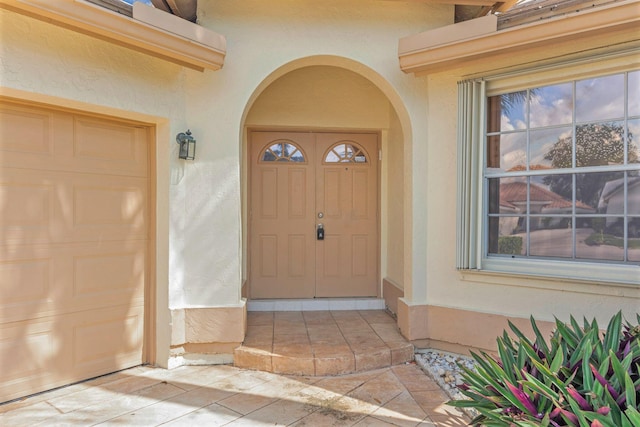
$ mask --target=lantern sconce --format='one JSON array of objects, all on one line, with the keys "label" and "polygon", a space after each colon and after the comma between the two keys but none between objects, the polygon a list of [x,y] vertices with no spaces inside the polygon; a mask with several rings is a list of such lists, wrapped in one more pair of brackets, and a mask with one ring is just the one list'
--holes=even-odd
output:
[{"label": "lantern sconce", "polygon": [[176,137],[176,141],[179,145],[179,158],[187,160],[194,160],[195,157],[196,139],[191,136],[190,130],[187,130],[186,133],[179,133]]}]

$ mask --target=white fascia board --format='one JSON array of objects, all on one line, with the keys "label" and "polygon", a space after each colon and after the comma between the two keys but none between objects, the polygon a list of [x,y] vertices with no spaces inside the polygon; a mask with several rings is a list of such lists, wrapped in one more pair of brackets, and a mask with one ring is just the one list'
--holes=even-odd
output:
[{"label": "white fascia board", "polygon": [[[473,31],[461,31],[459,37],[455,38],[455,27],[466,23],[461,23],[438,29],[400,39],[398,52],[401,70],[407,73],[418,73],[441,70],[459,65],[472,60],[491,60],[491,56],[515,49],[523,51],[542,46],[550,46],[573,41],[596,34],[600,35],[622,31],[631,42],[640,38],[640,33],[636,30],[640,24],[640,0],[626,0],[599,7],[502,30],[490,31],[473,35]],[[442,35],[437,32],[444,29]],[[601,42],[606,44],[605,37]],[[473,28],[460,27],[469,30]]]},{"label": "white fascia board", "polygon": [[[162,16],[155,13],[141,10],[141,6],[150,9],[154,9],[139,3],[134,4],[134,17],[132,18],[82,0],[0,0],[0,7],[18,13],[60,26],[182,65],[200,71],[207,69],[218,70],[223,66],[226,49],[226,40],[223,36],[171,15]],[[138,15],[144,18],[136,19],[136,9]]]}]

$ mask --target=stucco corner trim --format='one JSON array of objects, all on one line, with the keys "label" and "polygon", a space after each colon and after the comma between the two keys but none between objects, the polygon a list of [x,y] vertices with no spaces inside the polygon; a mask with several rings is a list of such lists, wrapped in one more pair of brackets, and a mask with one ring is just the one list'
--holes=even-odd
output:
[{"label": "stucco corner trim", "polygon": [[398,310],[398,299],[404,297],[404,292],[403,288],[390,279],[384,277],[383,282],[383,296],[386,306],[392,313],[397,314]]},{"label": "stucco corner trim", "polygon": [[[493,56],[514,51],[529,51],[534,48],[542,48],[580,41],[586,46],[594,44],[585,40],[586,37],[592,37],[596,45],[600,39],[602,44],[621,43],[639,40],[637,29],[640,23],[639,0],[625,0],[618,2],[527,24],[500,30],[489,31],[491,22],[477,22],[475,27],[465,22],[403,38],[399,42],[398,54],[401,70],[407,73],[424,73],[440,71],[480,60],[490,62]],[[457,27],[462,30],[455,37]],[[593,48],[602,47],[594,45]]]},{"label": "stucco corner trim", "polygon": [[200,71],[207,69],[218,70],[223,66],[226,50],[226,38],[221,35],[192,23],[140,3],[136,3],[133,8],[133,18],[109,10],[82,0],[0,0],[0,7],[21,14],[141,52]]}]

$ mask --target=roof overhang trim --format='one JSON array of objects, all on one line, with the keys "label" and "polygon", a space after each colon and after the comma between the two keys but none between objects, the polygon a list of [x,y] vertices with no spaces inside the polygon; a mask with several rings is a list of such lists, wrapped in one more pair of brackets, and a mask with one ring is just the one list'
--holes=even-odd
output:
[{"label": "roof overhang trim", "polygon": [[223,66],[226,53],[226,38],[221,35],[190,22],[140,3],[134,3],[132,18],[95,5],[83,0],[0,0],[0,8],[6,9],[85,34],[190,68],[201,71],[206,69],[217,70]]},{"label": "roof overhang trim", "polygon": [[398,52],[401,71],[408,73],[425,74],[464,66],[477,61],[491,61],[492,57],[515,51],[532,52],[535,48],[539,53],[539,58],[529,57],[530,60],[543,60],[545,47],[570,44],[600,35],[621,34],[616,40],[617,43],[640,40],[640,34],[637,30],[640,23],[639,0],[627,0],[608,5],[502,30],[498,30],[490,19],[484,17],[413,35],[400,39]]}]

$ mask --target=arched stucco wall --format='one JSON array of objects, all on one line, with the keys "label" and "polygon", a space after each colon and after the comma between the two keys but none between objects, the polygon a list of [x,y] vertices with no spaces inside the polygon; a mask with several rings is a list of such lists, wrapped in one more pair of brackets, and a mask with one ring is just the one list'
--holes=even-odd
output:
[{"label": "arched stucco wall", "polygon": [[[404,282],[404,296],[423,301],[426,297],[426,239],[411,239],[415,232],[423,232],[426,200],[422,178],[411,171],[421,170],[427,156],[427,82],[405,74],[399,68],[397,60],[398,40],[405,35],[450,23],[453,19],[453,6],[413,2],[354,1],[330,0],[318,2],[292,0],[248,1],[219,0],[199,3],[198,24],[226,36],[227,52],[224,67],[216,72],[185,70],[185,114],[188,126],[199,141],[196,160],[172,171],[171,202],[171,245],[169,302],[173,317],[172,343],[176,349],[183,343],[189,343],[188,352],[209,351],[215,343],[234,343],[242,340],[244,323],[230,319],[230,312],[240,314],[246,308],[241,295],[243,279],[243,195],[247,194],[243,178],[243,143],[247,115],[255,101],[270,84],[292,71],[309,66],[326,66],[349,70],[375,85],[397,113],[390,122],[403,131],[390,133],[405,142],[402,158],[403,169],[396,180],[405,195],[398,215],[402,215],[403,254],[396,269]],[[211,331],[227,331],[217,335]]]},{"label": "arched stucco wall", "polygon": [[[410,120],[406,108],[393,88],[373,70],[350,59],[323,55],[310,58],[303,58],[284,65],[270,75],[255,89],[243,114],[241,141],[242,147],[243,251],[243,278],[247,278],[247,233],[248,229],[247,208],[247,176],[248,172],[246,150],[247,140],[246,129],[253,127],[292,128],[343,130],[372,130],[380,132],[383,157],[380,184],[381,234],[380,257],[381,277],[389,280],[401,287],[404,283],[404,212],[406,199],[411,189],[404,184],[404,152],[410,149],[409,139],[404,136],[411,133]],[[384,92],[391,93],[390,98]],[[396,105],[390,99],[395,99]]]},{"label": "arched stucco wall", "polygon": [[[199,3],[198,22],[203,26],[226,36],[228,50],[224,66],[220,71],[202,73],[185,71],[186,112],[192,132],[198,136],[198,159],[185,169],[185,174],[173,193],[171,217],[181,218],[172,230],[177,239],[188,243],[180,257],[172,260],[170,270],[187,272],[183,277],[172,276],[170,294],[172,308],[221,307],[235,305],[240,301],[242,280],[242,155],[240,143],[247,112],[259,94],[274,81],[291,71],[305,66],[320,65],[344,68],[361,75],[378,87],[394,106],[407,143],[404,151],[402,185],[413,189],[403,206],[404,236],[412,236],[414,231],[423,229],[423,222],[414,225],[413,218],[423,216],[426,199],[423,186],[414,191],[423,180],[411,172],[423,164],[427,155],[426,82],[401,72],[397,60],[398,40],[405,35],[450,23],[454,17],[451,5],[437,5],[418,2],[385,2],[329,0],[321,3],[305,1],[275,0],[267,3],[257,0],[239,2],[222,0]],[[426,245],[424,239],[404,241],[403,275],[406,295],[417,289],[420,301],[426,297],[425,263]],[[418,277],[419,287],[410,286],[413,277]]]}]

